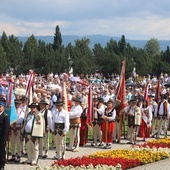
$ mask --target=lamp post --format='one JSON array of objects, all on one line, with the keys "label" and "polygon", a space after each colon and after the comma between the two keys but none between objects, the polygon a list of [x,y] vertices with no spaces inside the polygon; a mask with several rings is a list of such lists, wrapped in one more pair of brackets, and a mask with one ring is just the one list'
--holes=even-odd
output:
[{"label": "lamp post", "polygon": [[136,82],[136,66],[135,68],[136,64],[136,63],[133,59],[132,57],[133,67],[134,65],[132,73],[133,81]]},{"label": "lamp post", "polygon": [[[71,59],[70,54],[69,52],[68,56],[69,66],[68,72],[71,74],[73,72],[71,69],[72,69],[73,60]],[[70,73],[70,72],[71,72],[71,73]]]}]

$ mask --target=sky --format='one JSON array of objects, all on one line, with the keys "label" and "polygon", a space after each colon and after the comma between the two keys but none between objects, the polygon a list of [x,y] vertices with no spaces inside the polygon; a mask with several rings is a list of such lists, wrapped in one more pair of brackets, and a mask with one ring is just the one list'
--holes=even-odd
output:
[{"label": "sky", "polygon": [[136,40],[148,40],[151,38],[155,38],[159,40],[170,40],[170,1],[168,0],[0,0],[0,35],[2,35],[3,31],[8,35],[21,36],[30,36],[33,34],[36,36],[54,35],[55,29],[58,24],[62,35],[76,35],[81,36],[92,35],[96,34],[105,35],[115,37],[120,37],[124,34],[127,39]]}]

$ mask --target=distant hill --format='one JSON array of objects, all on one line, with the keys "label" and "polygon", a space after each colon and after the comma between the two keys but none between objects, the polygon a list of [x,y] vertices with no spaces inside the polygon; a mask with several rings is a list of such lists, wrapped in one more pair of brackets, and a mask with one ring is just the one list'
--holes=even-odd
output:
[{"label": "distant hill", "polygon": [[[114,37],[102,35],[89,35],[85,36],[67,35],[62,35],[63,42],[64,46],[66,46],[71,42],[72,45],[75,45],[74,41],[78,39],[81,40],[82,38],[86,38],[90,39],[90,48],[93,48],[95,43],[100,43],[103,47],[106,46],[107,42],[109,42],[111,38],[114,40],[119,41],[121,37]],[[148,40],[132,40],[126,39],[126,42],[130,43],[131,46],[134,46],[138,48],[143,48]],[[42,40],[47,43],[53,43],[53,36],[35,36],[37,40]],[[167,46],[170,46],[170,40],[159,40],[161,50],[163,50],[163,51],[167,49]],[[25,43],[28,38],[29,37],[24,37],[18,36],[18,39],[24,43]]]}]

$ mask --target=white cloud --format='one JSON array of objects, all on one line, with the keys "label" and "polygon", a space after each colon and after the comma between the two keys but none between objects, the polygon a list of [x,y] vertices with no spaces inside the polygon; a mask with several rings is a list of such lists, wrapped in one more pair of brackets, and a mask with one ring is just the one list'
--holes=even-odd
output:
[{"label": "white cloud", "polygon": [[148,39],[152,37],[159,39],[169,39],[170,35],[170,15],[169,11],[170,1],[166,0],[142,0],[144,1],[136,0],[65,0],[31,0],[27,1],[19,0],[8,0],[1,2],[0,9],[0,35],[4,31],[9,35],[13,34],[17,36],[30,36],[31,34],[38,35],[54,35],[56,25],[59,25],[61,33],[64,35],[83,35],[100,34],[120,37],[122,35],[129,39]]}]

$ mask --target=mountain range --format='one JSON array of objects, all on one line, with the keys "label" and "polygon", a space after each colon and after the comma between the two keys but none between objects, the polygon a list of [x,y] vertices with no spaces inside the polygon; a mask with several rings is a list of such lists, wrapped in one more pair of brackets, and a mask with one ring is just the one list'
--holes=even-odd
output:
[{"label": "mountain range", "polygon": [[[109,42],[111,38],[114,40],[118,41],[122,38],[120,37],[115,37],[103,35],[89,35],[85,36],[69,35],[62,35],[63,45],[66,46],[71,42],[72,45],[75,45],[75,40],[80,40],[84,38],[86,38],[90,39],[90,42],[89,47],[92,48],[94,47],[94,44],[100,43],[101,45],[101,46],[105,47],[108,42]],[[148,40],[134,40],[126,39],[126,41],[128,44],[129,42],[132,47],[134,46],[138,48],[144,48],[144,47]],[[53,43],[54,37],[55,36],[35,36],[37,40],[42,40],[46,43]],[[170,40],[158,40],[158,41],[160,45],[160,49],[164,51],[167,49],[167,46],[170,46]],[[28,38],[29,37],[25,37],[19,36],[17,38],[24,43],[25,43]]]}]

